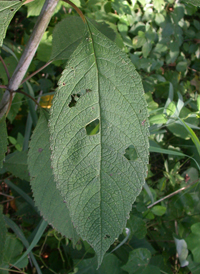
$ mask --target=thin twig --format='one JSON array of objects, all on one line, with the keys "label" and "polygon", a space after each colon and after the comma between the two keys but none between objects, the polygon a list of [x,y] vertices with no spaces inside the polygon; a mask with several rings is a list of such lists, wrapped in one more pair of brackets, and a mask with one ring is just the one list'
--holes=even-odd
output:
[{"label": "thin twig", "polygon": [[53,60],[46,63],[46,64],[31,74],[22,81],[20,85],[24,84],[23,83],[27,81],[39,72],[45,68],[50,64],[54,61]]},{"label": "thin twig", "polygon": [[0,55],[0,59],[2,63],[6,73],[8,80],[9,82],[10,78],[10,75],[6,65],[2,57]]},{"label": "thin twig", "polygon": [[32,96],[27,93],[20,90],[18,90],[14,92],[22,94],[28,97],[35,102],[35,104],[41,108],[42,108],[41,105],[36,101],[38,100],[35,100]]},{"label": "thin twig", "polygon": [[23,274],[28,274],[22,271],[19,271],[5,268],[0,267],[0,271],[1,270],[12,272]]},{"label": "thin twig", "polygon": [[0,192],[0,195],[11,198],[14,198],[14,196],[8,195],[4,193]]},{"label": "thin twig", "polygon": [[180,189],[162,198],[152,204],[147,207],[148,209],[159,203],[164,200],[169,198],[177,194],[190,187],[199,181],[197,180],[188,185],[184,187],[183,187]]},{"label": "thin twig", "polygon": [[0,88],[7,89],[7,86],[5,85],[0,85]]},{"label": "thin twig", "polygon": [[73,3],[69,0],[62,0],[72,6],[80,16],[84,23],[86,23],[86,21],[85,17],[80,9]]}]

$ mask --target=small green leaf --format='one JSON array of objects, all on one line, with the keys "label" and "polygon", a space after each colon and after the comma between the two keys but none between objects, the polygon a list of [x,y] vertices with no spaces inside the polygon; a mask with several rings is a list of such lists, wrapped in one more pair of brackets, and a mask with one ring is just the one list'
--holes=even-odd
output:
[{"label": "small green leaf", "polygon": [[26,4],[28,11],[27,17],[34,16],[38,16],[40,13],[45,2],[45,0],[35,0],[31,2]]},{"label": "small green leaf", "polygon": [[36,206],[37,206],[44,218],[58,231],[63,235],[68,238],[73,239],[74,245],[79,238],[72,224],[67,207],[62,197],[56,187],[53,176],[50,159],[50,154],[51,154],[49,146],[49,136],[47,115],[42,111],[36,127],[32,136],[30,144],[30,149],[28,155],[28,164],[31,180],[31,184]]},{"label": "small green leaf", "polygon": [[152,48],[152,43],[151,42],[146,42],[142,47],[142,51],[144,59],[145,58],[147,58]]},{"label": "small green leaf", "polygon": [[151,210],[153,213],[154,214],[158,216],[160,216],[164,215],[166,211],[166,207],[157,205],[158,206],[154,206]]},{"label": "small green leaf", "polygon": [[135,215],[131,214],[130,217],[131,218],[127,221],[127,225],[126,226],[130,229],[131,233],[131,238],[134,235],[135,236],[139,239],[143,239],[147,233],[146,225],[144,221],[140,218]]},{"label": "small green leaf", "polygon": [[[148,158],[148,115],[141,80],[127,56],[111,41],[103,35],[88,20],[87,29],[81,44],[77,48],[71,57],[61,77],[51,110],[50,127],[50,140],[52,152],[52,165],[57,185],[69,209],[71,217],[77,231],[83,239],[88,241],[95,250],[100,264],[106,251],[122,231],[126,224],[133,202],[144,184],[146,175]],[[99,120],[99,132],[93,135],[87,135],[86,127],[97,119]],[[124,155],[127,148],[133,145],[137,152],[137,159],[133,161],[127,159]]]},{"label": "small green leaf", "polygon": [[178,64],[176,66],[176,70],[180,72],[185,73],[187,69],[188,64],[187,61],[182,61],[178,62]]},{"label": "small green leaf", "polygon": [[[16,236],[12,234],[7,233],[6,238],[4,251],[3,260],[1,264],[0,265],[0,274],[7,274],[10,272],[1,270],[1,268],[9,269],[9,265],[15,263],[15,262],[22,254],[24,248],[20,240],[16,238]],[[26,257],[25,259],[20,262],[21,263],[17,265],[18,268],[22,268],[27,266],[28,262],[28,258]]]},{"label": "small green leaf", "polygon": [[141,31],[138,32],[141,33],[141,34],[133,38],[132,42],[134,50],[135,49],[142,47],[146,42],[146,39],[144,33],[143,35]]},{"label": "small green leaf", "polygon": [[198,263],[200,262],[200,230],[200,222],[198,222],[191,226],[191,229],[192,233],[185,239],[187,243],[189,251],[190,249],[192,253],[194,258],[194,261]]},{"label": "small green leaf", "polygon": [[37,51],[37,59],[42,61],[44,62],[48,62],[50,60],[52,45],[52,34],[50,34],[47,30],[43,35],[38,48]]},{"label": "small green leaf", "polygon": [[5,37],[8,26],[13,17],[17,11],[21,6],[23,3],[22,1],[18,0],[16,1],[0,1],[0,47],[2,46],[3,42],[3,40]]},{"label": "small green leaf", "polygon": [[0,121],[0,130],[1,134],[0,143],[0,168],[4,167],[3,166],[3,162],[5,158],[5,154],[7,150],[7,132],[5,118],[4,116]]},{"label": "small green leaf", "polygon": [[1,211],[1,207],[0,210],[0,264],[2,263],[3,259],[5,245],[6,235],[7,230],[6,227],[3,215]]},{"label": "small green leaf", "polygon": [[143,272],[149,263],[151,257],[151,253],[148,249],[144,248],[137,248],[129,253],[129,255],[128,262],[121,268],[126,271],[130,274],[134,273],[139,270],[141,274],[141,272]]},{"label": "small green leaf", "polygon": [[29,181],[30,179],[28,172],[27,159],[27,152],[25,151],[20,151],[22,152],[17,151],[13,153],[12,153],[7,156],[5,161],[4,164],[5,169],[10,172],[15,176],[20,178],[20,179]]}]

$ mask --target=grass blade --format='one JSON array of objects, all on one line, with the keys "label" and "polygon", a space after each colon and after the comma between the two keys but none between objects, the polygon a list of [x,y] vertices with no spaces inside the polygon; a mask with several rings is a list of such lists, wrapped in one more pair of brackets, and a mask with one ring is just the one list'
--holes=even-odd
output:
[{"label": "grass blade", "polygon": [[41,220],[39,228],[32,242],[25,253],[24,253],[18,261],[13,264],[15,266],[28,255],[31,251],[37,244],[41,237],[42,237],[43,233],[45,230],[48,224],[45,220]]},{"label": "grass blade", "polygon": [[[29,247],[29,243],[25,237],[22,231],[11,219],[6,216],[4,216],[5,221],[6,223],[14,232],[19,238],[23,244],[26,248],[27,250]],[[42,273],[38,264],[32,252],[29,253],[29,254],[36,269],[38,274],[42,274]]]},{"label": "grass blade", "polygon": [[171,155],[178,156],[182,156],[187,157],[193,160],[196,164],[199,170],[200,170],[200,167],[198,163],[194,158],[183,153],[167,149],[163,149],[158,147],[150,146],[149,148],[149,152],[156,152],[158,153]]}]

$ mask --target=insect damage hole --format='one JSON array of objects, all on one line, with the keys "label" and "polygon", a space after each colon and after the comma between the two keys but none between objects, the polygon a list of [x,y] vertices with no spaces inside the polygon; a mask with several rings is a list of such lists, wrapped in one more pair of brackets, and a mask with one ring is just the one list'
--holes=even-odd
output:
[{"label": "insect damage hole", "polygon": [[138,157],[137,151],[136,150],[134,146],[135,145],[130,145],[130,146],[126,148],[124,156],[129,160],[131,161],[135,161]]},{"label": "insect damage hole", "polygon": [[68,105],[70,108],[75,106],[77,102],[80,98],[81,97],[87,94],[87,93],[93,91],[90,89],[84,89],[86,90],[82,90],[76,94],[72,94],[71,96],[71,100],[69,104]]},{"label": "insect damage hole", "polygon": [[71,100],[69,104],[68,105],[70,108],[75,107],[76,104],[80,97],[80,95],[78,94],[72,94],[71,96]]},{"label": "insect damage hole", "polygon": [[99,133],[99,119],[97,119],[91,122],[92,123],[87,124],[85,128],[86,130],[87,135],[94,135]]}]

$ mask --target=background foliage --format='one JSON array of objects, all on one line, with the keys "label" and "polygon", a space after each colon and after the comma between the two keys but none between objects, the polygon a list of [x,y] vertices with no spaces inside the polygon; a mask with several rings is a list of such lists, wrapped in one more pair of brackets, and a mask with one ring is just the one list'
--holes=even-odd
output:
[{"label": "background foliage", "polygon": [[[169,273],[200,273],[200,251],[199,247],[200,213],[199,165],[200,161],[199,128],[200,100],[200,12],[198,7],[182,1],[164,1],[160,0],[148,1],[95,1],[73,1],[89,19],[99,21],[98,28],[120,48],[127,54],[141,76],[148,107],[150,126],[150,159],[146,184],[133,206],[126,228],[107,253],[98,271],[97,262],[93,249],[76,235],[65,238],[40,218],[36,205],[41,203],[42,198],[33,202],[27,166],[27,152],[30,136],[37,123],[39,132],[44,131],[44,146],[47,132],[45,132],[45,115],[38,120],[39,112],[35,110],[35,105],[21,94],[16,95],[6,120],[8,135],[8,148],[2,137],[5,132],[5,121],[1,119],[0,126],[1,137],[0,144],[1,151],[7,151],[5,160],[0,170],[1,186],[0,244],[5,250],[0,256],[0,273],[8,273],[8,267],[15,263],[15,270],[22,269],[22,273],[34,273],[35,269],[39,273],[110,273]],[[37,53],[28,71],[29,75],[50,60],[55,61],[29,80],[23,87],[24,91],[38,99],[44,108],[50,108],[58,81],[68,59],[76,45],[68,42],[74,40],[72,26],[79,29],[79,40],[82,36],[81,21],[75,17],[76,13],[67,3],[60,1],[39,46]],[[36,0],[19,9],[10,23],[1,54],[11,75],[27,42],[44,1]],[[49,183],[51,175],[45,165],[44,184],[40,186],[39,192],[48,192],[50,187]],[[1,85],[6,85],[8,81],[2,63],[0,63],[0,77]],[[62,205],[57,201],[56,192],[54,197],[50,198],[51,202],[55,201],[58,212],[62,212]],[[17,263],[24,251],[24,246],[30,253],[30,262],[25,254],[23,259]],[[56,228],[55,215],[46,220]],[[63,43],[58,55],[57,42],[60,36]],[[126,157],[134,157],[134,151],[130,147]],[[164,199],[168,195],[182,188],[177,194]],[[44,208],[43,215],[47,216],[48,208]],[[37,170],[31,170],[32,174],[37,177]],[[58,37],[52,33],[57,29]],[[150,206],[160,199],[160,203]],[[41,158],[41,163],[45,163],[45,159]],[[5,156],[0,154],[0,161]],[[0,97],[4,93],[1,88]]]}]

